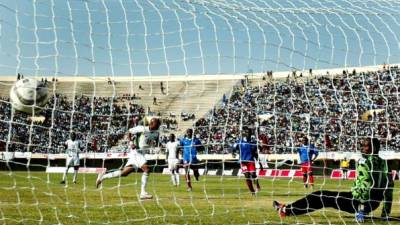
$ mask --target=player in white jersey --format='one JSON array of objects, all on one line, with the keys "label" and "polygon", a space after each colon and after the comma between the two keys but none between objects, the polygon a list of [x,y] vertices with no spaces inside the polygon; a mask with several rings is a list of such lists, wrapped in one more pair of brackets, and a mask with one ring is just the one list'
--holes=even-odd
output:
[{"label": "player in white jersey", "polygon": [[141,168],[143,171],[141,182],[141,188],[140,199],[151,199],[153,196],[147,193],[146,190],[147,181],[148,179],[150,170],[147,164],[147,162],[143,154],[142,155],[143,151],[157,147],[159,138],[159,133],[160,121],[156,118],[151,118],[149,126],[137,126],[133,128],[129,129],[129,134],[133,134],[136,135],[135,142],[129,142],[130,148],[129,158],[124,168],[120,170],[114,171],[108,171],[105,173],[99,175],[96,182],[96,188],[103,182],[103,180],[112,178],[128,176],[128,175],[136,170],[136,169]]},{"label": "player in white jersey", "polygon": [[179,162],[179,148],[178,150],[179,145],[179,141],[176,141],[175,136],[174,134],[170,134],[169,139],[169,140],[166,145],[166,160],[168,163],[168,167],[171,173],[171,178],[173,185],[178,187],[180,183],[179,178],[179,170],[178,166]]},{"label": "player in white jersey", "polygon": [[77,140],[76,141],[76,137],[75,133],[71,133],[70,138],[70,139],[65,142],[66,148],[66,152],[67,156],[66,161],[66,169],[63,176],[61,183],[60,181],[61,184],[65,184],[69,168],[72,167],[74,168],[73,183],[76,183],[77,176],[80,164],[79,153],[81,149],[81,141]]}]

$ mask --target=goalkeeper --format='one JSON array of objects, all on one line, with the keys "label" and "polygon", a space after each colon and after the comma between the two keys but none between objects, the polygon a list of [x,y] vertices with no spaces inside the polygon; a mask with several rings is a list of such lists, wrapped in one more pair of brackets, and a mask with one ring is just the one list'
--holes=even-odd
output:
[{"label": "goalkeeper", "polygon": [[351,213],[355,213],[356,222],[364,222],[364,216],[379,207],[380,202],[384,201],[384,204],[381,215],[383,219],[388,219],[390,214],[393,196],[392,195],[394,184],[392,177],[388,169],[387,162],[379,157],[380,141],[376,138],[368,138],[363,142],[362,152],[363,158],[360,159],[356,170],[357,177],[350,192],[343,192],[327,191],[323,190],[314,192],[299,200],[287,205],[281,204],[276,201],[273,202],[273,206],[278,212],[280,217],[302,215],[326,207],[331,207],[343,211]]}]

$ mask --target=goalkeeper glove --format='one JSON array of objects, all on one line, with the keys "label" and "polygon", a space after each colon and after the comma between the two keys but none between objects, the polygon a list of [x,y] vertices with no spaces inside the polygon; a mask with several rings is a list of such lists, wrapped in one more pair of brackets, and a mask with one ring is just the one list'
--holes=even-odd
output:
[{"label": "goalkeeper glove", "polygon": [[355,216],[355,218],[356,222],[360,223],[364,223],[365,220],[365,216],[363,211],[358,211]]}]

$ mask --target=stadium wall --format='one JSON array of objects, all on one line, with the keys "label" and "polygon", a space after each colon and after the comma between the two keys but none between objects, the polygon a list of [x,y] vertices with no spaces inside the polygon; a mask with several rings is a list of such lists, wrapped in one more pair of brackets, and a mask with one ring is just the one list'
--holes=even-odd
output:
[{"label": "stadium wall", "polygon": [[[0,170],[23,171],[45,171],[49,167],[65,167],[65,154],[40,154],[22,153],[0,152]],[[339,168],[340,160],[346,157],[351,160],[351,164],[350,169],[354,169],[360,154],[352,153],[335,152],[325,153],[323,151],[313,165],[315,175],[326,176],[330,176],[332,171]],[[122,168],[125,164],[127,160],[127,153],[92,153],[85,155],[81,155],[81,167],[88,168],[102,168],[113,169]],[[221,175],[226,171],[232,170],[232,175],[238,175],[240,167],[238,158],[233,158],[231,154],[225,155],[198,155],[201,162],[199,167],[208,170],[216,171],[216,175]],[[271,154],[269,155],[260,155],[260,162],[264,169],[274,169],[276,164],[280,164],[279,169],[299,170],[298,158],[297,154]],[[164,155],[146,155],[148,163],[151,167],[153,172],[160,173],[167,167]],[[399,170],[398,159],[387,157],[399,155],[397,152],[389,155],[381,154],[381,158],[386,158],[391,169],[394,170]]]}]

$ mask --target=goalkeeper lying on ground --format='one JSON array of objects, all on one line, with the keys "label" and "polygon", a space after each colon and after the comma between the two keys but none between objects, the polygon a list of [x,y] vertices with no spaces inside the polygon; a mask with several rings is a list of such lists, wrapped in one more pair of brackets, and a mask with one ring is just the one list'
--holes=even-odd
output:
[{"label": "goalkeeper lying on ground", "polygon": [[312,212],[325,207],[329,207],[355,214],[357,222],[364,222],[364,216],[379,207],[380,202],[384,201],[384,204],[381,215],[383,219],[388,219],[390,214],[393,196],[392,195],[394,183],[392,177],[388,169],[387,162],[379,157],[380,141],[376,138],[369,138],[364,141],[363,146],[361,151],[363,156],[359,161],[356,172],[357,177],[350,192],[341,192],[327,191],[323,190],[314,192],[301,199],[287,205],[281,204],[274,200],[273,204],[274,208],[278,211],[281,218],[288,216],[296,216]]}]

